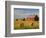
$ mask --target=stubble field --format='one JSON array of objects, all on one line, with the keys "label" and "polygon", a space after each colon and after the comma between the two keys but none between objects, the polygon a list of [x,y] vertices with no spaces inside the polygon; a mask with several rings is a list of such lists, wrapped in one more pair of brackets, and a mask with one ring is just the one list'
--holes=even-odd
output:
[{"label": "stubble field", "polygon": [[17,20],[19,21],[14,20],[14,29],[39,29],[39,21],[38,21],[26,20],[27,21]]}]

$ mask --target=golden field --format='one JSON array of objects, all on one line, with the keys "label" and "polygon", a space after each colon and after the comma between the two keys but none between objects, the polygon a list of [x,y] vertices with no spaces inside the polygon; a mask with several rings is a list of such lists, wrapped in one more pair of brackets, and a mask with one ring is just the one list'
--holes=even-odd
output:
[{"label": "golden field", "polygon": [[14,20],[14,29],[39,29],[39,21],[38,21],[26,20],[25,21],[19,20],[18,21]]}]

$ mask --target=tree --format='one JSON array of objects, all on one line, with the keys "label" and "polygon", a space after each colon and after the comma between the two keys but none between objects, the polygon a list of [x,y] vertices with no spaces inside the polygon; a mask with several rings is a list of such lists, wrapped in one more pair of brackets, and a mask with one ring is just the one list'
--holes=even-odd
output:
[{"label": "tree", "polygon": [[18,19],[15,20],[18,21]]},{"label": "tree", "polygon": [[34,18],[35,21],[39,21],[39,18],[37,14]]},{"label": "tree", "polygon": [[22,20],[25,21],[25,18]]}]

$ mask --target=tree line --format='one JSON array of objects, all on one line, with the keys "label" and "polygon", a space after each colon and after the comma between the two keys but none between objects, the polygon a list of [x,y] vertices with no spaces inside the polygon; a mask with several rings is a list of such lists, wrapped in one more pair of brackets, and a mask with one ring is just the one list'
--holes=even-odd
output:
[{"label": "tree line", "polygon": [[[35,15],[34,20],[35,21],[39,21],[39,19],[38,15]],[[21,20],[25,21],[27,19],[24,18]],[[18,21],[18,19],[15,20]]]}]

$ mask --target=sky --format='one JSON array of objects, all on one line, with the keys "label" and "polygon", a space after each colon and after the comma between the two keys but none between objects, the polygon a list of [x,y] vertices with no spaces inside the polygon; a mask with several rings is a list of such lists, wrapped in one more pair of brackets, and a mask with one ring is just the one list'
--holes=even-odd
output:
[{"label": "sky", "polygon": [[14,8],[14,18],[25,18],[29,16],[36,15],[36,13],[39,17],[39,9],[34,9],[22,8]]}]

